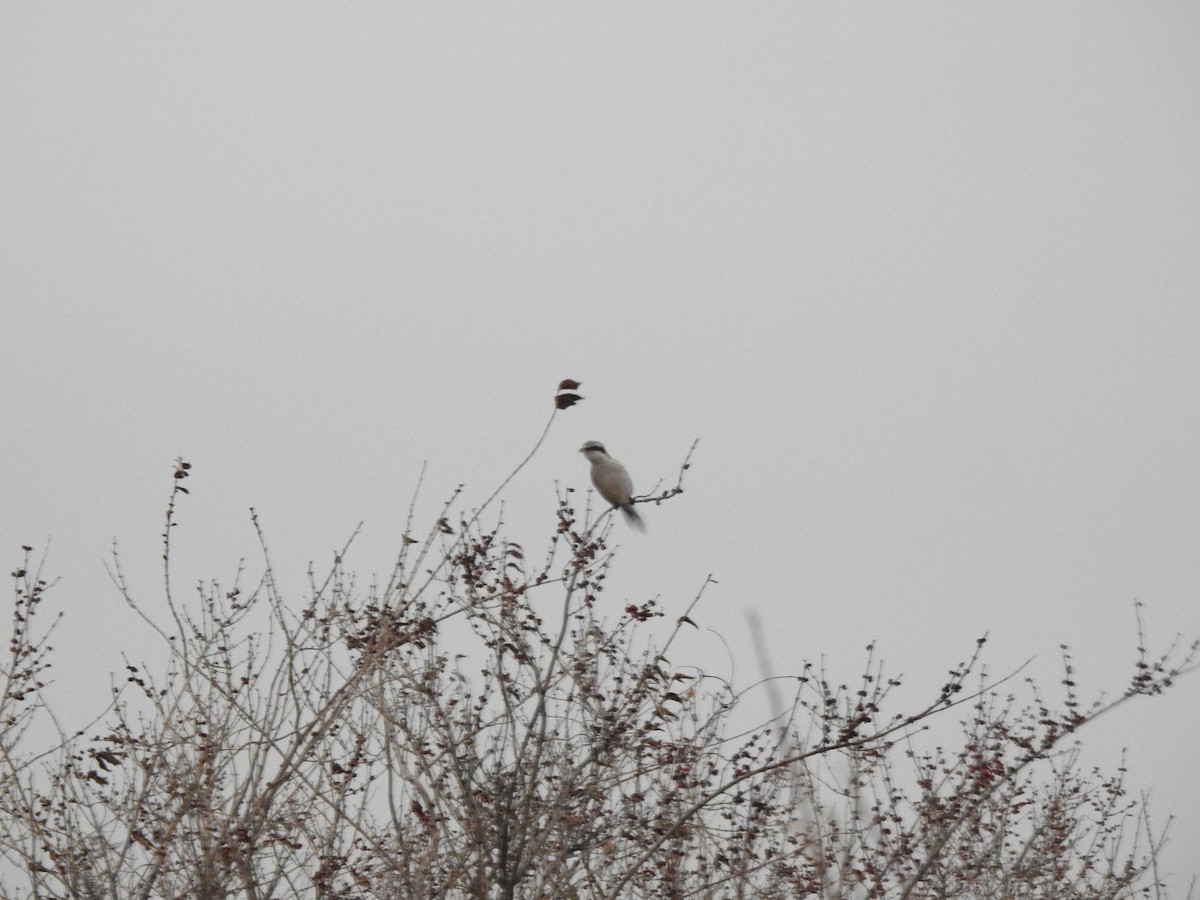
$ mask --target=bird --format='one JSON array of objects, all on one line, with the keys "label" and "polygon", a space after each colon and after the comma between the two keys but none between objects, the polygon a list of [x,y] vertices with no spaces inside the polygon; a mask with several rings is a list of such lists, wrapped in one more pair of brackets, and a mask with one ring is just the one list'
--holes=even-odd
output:
[{"label": "bird", "polygon": [[591,462],[591,479],[597,491],[604,500],[621,510],[630,526],[644,533],[645,524],[632,503],[633,488],[631,478],[624,465],[609,455],[603,444],[597,441],[588,441],[579,450]]}]

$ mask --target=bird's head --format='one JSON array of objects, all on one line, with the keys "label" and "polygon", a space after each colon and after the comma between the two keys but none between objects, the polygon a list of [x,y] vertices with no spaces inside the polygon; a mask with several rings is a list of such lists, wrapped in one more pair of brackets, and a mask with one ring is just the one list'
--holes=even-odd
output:
[{"label": "bird's head", "polygon": [[593,459],[596,455],[607,456],[607,452],[603,444],[597,441],[588,441],[578,450],[590,459]]}]

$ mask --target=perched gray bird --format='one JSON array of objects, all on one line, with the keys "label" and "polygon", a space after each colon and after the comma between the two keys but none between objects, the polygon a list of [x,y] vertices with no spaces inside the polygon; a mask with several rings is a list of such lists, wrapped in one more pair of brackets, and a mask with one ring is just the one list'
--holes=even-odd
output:
[{"label": "perched gray bird", "polygon": [[596,441],[588,441],[579,449],[591,463],[591,479],[596,489],[602,498],[615,507],[619,507],[630,525],[640,531],[645,531],[645,525],[631,502],[633,489],[631,477],[623,465],[608,454],[603,444]]}]

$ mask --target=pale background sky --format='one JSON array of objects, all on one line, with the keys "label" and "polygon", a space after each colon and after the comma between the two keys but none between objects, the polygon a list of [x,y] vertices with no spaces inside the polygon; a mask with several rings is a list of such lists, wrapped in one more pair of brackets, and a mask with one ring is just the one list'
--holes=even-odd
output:
[{"label": "pale background sky", "polygon": [[[1168,3],[751,4],[6,5],[0,13],[0,291],[5,442],[0,481],[0,553],[14,569],[22,542],[45,548],[65,621],[57,638],[63,703],[81,716],[121,658],[155,651],[108,581],[101,561],[117,536],[135,591],[153,607],[171,460],[181,454],[195,465],[176,534],[180,586],[260,565],[247,507],[260,511],[281,581],[299,600],[309,559],[324,565],[361,519],[366,525],[349,563],[364,575],[388,571],[422,460],[430,462],[419,512],[428,518],[458,482],[478,504],[535,442],[559,378],[581,379],[586,402],[561,416],[546,446],[508,492],[510,537],[538,548],[553,528],[554,484],[588,486],[582,441],[602,439],[644,488],[673,478],[691,440],[701,438],[684,496],[647,513],[648,535],[624,533],[608,602],[657,596],[680,611],[710,572],[720,581],[696,615],[705,630],[675,654],[752,681],[758,671],[745,613],[763,615],[779,670],[824,657],[836,675],[853,677],[872,638],[914,705],[989,631],[989,667],[999,674],[1034,656],[1033,671],[1055,696],[1060,642],[1073,645],[1084,696],[1121,690],[1132,668],[1134,598],[1144,600],[1152,647],[1200,627],[1200,6]],[[1162,698],[1134,704],[1083,735],[1092,762],[1114,770],[1128,745],[1131,787],[1150,790],[1156,817],[1178,816],[1169,861],[1180,877],[1200,869],[1200,678]]]}]

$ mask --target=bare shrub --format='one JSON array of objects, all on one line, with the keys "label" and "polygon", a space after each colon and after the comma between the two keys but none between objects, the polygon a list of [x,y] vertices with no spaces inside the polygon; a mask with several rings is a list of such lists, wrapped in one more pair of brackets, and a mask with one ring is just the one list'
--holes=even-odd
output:
[{"label": "bare shrub", "polygon": [[[0,706],[0,845],[9,895],[71,897],[762,898],[835,897],[1129,897],[1162,894],[1153,867],[1162,839],[1120,778],[1078,767],[1075,731],[1128,699],[1164,690],[1194,663],[1196,644],[1151,659],[1142,652],[1124,697],[1083,708],[1072,683],[1057,706],[1033,691],[1023,703],[980,677],[981,641],[920,710],[885,714],[892,682],[872,656],[857,688],[830,684],[811,666],[787,679],[796,690],[777,713],[748,732],[734,733],[730,716],[752,696],[697,667],[671,662],[672,645],[704,590],[672,621],[654,600],[614,610],[603,593],[612,564],[608,515],[577,510],[571,491],[559,491],[553,535],[538,562],[477,513],[456,516],[453,496],[423,538],[413,539],[413,512],[389,582],[360,587],[338,558],[301,604],[279,594],[263,541],[264,573],[252,587],[211,585],[186,604],[171,593],[170,544],[188,465],[178,461],[167,515],[163,623],[129,592],[114,553],[112,575],[129,605],[155,627],[171,657],[161,672],[130,660],[114,703],[95,724],[43,746],[29,746],[30,722],[52,714],[41,701],[48,648],[36,616],[47,585],[24,564],[15,573],[14,631]],[[963,740],[956,748],[921,748],[919,726],[933,715],[959,715]],[[686,460],[676,485],[644,500],[666,502],[682,494]]]}]

